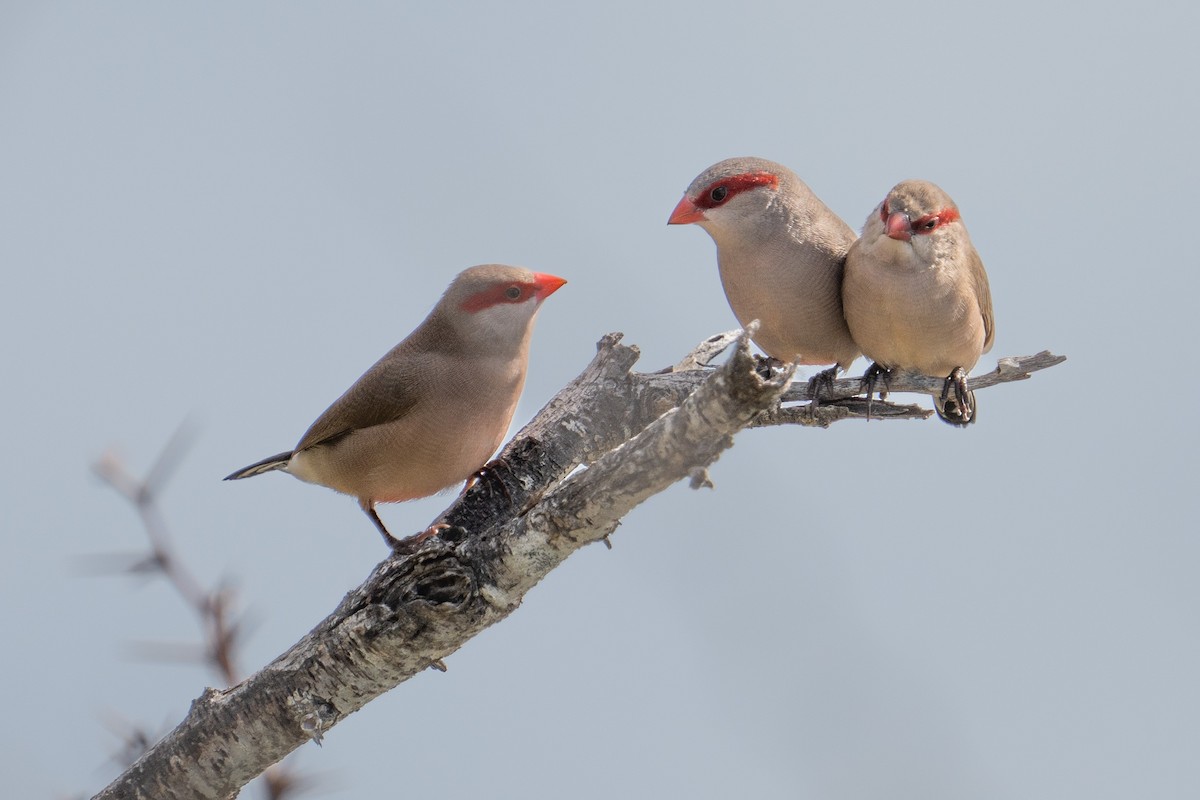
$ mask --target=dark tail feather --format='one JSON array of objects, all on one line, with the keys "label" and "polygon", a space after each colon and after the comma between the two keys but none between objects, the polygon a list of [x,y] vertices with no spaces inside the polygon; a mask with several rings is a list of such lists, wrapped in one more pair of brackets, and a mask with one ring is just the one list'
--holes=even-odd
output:
[{"label": "dark tail feather", "polygon": [[977,421],[977,406],[974,392],[970,391],[967,396],[969,405],[969,417],[965,415],[964,411],[954,397],[944,399],[938,395],[934,395],[934,408],[939,418],[946,423],[959,427],[964,427]]},{"label": "dark tail feather", "polygon": [[294,451],[287,451],[262,460],[234,472],[222,480],[235,480],[255,476],[267,472],[283,469],[289,463]]}]

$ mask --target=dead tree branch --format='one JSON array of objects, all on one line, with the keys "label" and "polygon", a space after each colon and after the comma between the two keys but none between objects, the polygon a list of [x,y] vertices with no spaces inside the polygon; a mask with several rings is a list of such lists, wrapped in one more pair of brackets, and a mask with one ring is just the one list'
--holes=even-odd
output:
[{"label": "dead tree branch", "polygon": [[[856,379],[840,380],[820,396],[820,407],[779,405],[792,399],[807,399],[807,386],[791,387],[792,367],[761,375],[745,335],[712,337],[674,369],[654,374],[631,373],[639,351],[620,344],[620,333],[602,338],[596,358],[507,445],[498,461],[437,520],[451,526],[410,554],[390,556],[325,619],[289,650],[247,680],[226,690],[205,690],[179,725],[96,798],[227,798],[264,769],[309,740],[318,741],[333,726],[377,696],[427,668],[445,669],[444,660],[472,637],[512,613],[529,590],[574,551],[591,542],[605,540],[630,510],[683,477],[702,486],[707,468],[730,446],[737,431],[754,424],[820,424],[867,415]],[[974,390],[1018,378],[1062,360],[1049,356],[1014,361],[991,378],[971,379]],[[941,379],[895,376],[890,391],[940,392]],[[877,418],[927,416],[920,408],[876,401],[870,413]],[[705,366],[736,337],[739,343],[727,362],[714,370]]]}]

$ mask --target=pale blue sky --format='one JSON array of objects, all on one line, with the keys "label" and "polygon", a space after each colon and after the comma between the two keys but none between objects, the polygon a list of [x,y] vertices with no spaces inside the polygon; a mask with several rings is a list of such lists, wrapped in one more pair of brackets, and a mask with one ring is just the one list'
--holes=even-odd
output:
[{"label": "pale blue sky", "polygon": [[[476,262],[513,262],[570,279],[542,310],[519,425],[587,363],[601,334],[621,329],[655,370],[734,321],[720,291],[712,243],[701,230],[664,224],[684,187],[722,157],[753,154],[786,163],[856,229],[893,183],[916,176],[936,181],[956,199],[990,274],[998,334],[984,371],[1000,356],[1054,349],[1071,360],[1031,381],[981,392],[981,422],[964,433],[932,421],[746,432],[712,470],[716,492],[673,488],[630,515],[612,543],[580,552],[535,589],[517,613],[449,658],[447,674],[423,674],[367,707],[298,757],[331,797],[730,798],[1192,798],[1200,789],[1200,597],[1196,527],[1197,371],[1190,365],[1196,286],[1196,7],[1003,3],[982,10],[946,5],[750,3],[463,4],[311,3],[5,3],[0,6],[0,406],[9,422],[0,480],[7,557],[0,559],[0,674],[9,690],[0,771],[13,798],[92,794],[114,776],[105,718],[170,728],[212,679],[203,669],[131,659],[137,641],[194,642],[197,626],[163,584],[76,575],[79,556],[142,547],[136,515],[89,473],[88,464],[112,445],[142,471],[185,417],[199,422],[197,441],[162,499],[182,553],[206,582],[233,575],[258,624],[242,655],[247,669],[265,664],[319,621],[386,553],[353,500],[276,475],[231,485],[218,480],[232,469],[291,446],[320,410],[424,316],[454,273]],[[393,530],[419,530],[452,499],[446,496],[381,510]]]}]

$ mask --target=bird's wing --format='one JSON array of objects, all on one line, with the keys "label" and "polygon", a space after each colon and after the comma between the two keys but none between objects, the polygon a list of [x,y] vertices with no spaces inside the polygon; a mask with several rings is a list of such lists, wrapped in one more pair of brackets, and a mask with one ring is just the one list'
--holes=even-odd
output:
[{"label": "bird's wing", "polygon": [[361,377],[313,423],[297,445],[296,451],[319,445],[330,445],[352,432],[395,421],[410,413],[426,394],[421,391],[420,369],[416,359],[390,359],[385,356]]},{"label": "bird's wing", "polygon": [[992,302],[987,274],[978,252],[973,249],[970,254],[971,260],[969,265],[971,278],[977,302],[983,319],[985,335],[982,352],[987,353],[993,345],[995,331]]}]

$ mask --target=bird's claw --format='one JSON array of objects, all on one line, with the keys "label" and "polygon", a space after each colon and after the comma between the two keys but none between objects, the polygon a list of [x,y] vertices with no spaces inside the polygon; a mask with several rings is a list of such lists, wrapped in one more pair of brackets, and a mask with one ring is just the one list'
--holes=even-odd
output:
[{"label": "bird's claw", "polygon": [[784,362],[769,356],[755,355],[755,372],[764,380],[771,380],[774,370],[784,366]]},{"label": "bird's claw", "polygon": [[820,403],[820,397],[822,390],[831,391],[837,378],[839,366],[836,364],[817,373],[810,378],[807,384],[806,391],[813,409],[817,408]]},{"label": "bird's claw", "polygon": [[505,482],[498,472],[503,469],[511,472],[511,468],[503,458],[497,458],[488,462],[469,477],[464,487],[462,494],[464,494],[479,482],[488,479],[493,487],[497,487],[511,506],[513,498]]},{"label": "bird's claw", "polygon": [[422,532],[400,539],[390,533],[375,510],[374,503],[366,501],[360,501],[364,511],[376,526],[388,547],[397,555],[410,555],[416,552],[424,541],[454,526],[444,523],[435,523]]},{"label": "bird's claw", "polygon": [[867,420],[871,418],[872,405],[878,381],[882,378],[883,388],[878,391],[879,399],[886,400],[890,387],[889,382],[890,370],[874,361],[861,378],[861,385],[867,396]]},{"label": "bird's claw", "polygon": [[401,539],[391,538],[390,546],[397,555],[411,555],[419,549],[421,544],[430,538],[437,535],[442,531],[450,529],[452,526],[446,523],[435,523],[423,531]]},{"label": "bird's claw", "polygon": [[[956,367],[945,380],[939,403],[939,417],[950,424],[964,426],[974,422],[976,418],[974,393],[969,389],[966,371],[960,367]],[[950,396],[953,389],[953,398]]]}]

